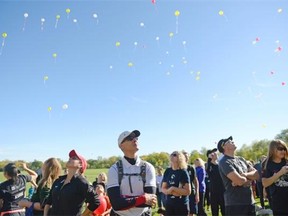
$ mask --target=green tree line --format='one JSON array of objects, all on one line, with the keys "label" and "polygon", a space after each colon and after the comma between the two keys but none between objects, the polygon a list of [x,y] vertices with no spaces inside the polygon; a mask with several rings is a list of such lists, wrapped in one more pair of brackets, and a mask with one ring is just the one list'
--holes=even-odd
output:
[{"label": "green tree line", "polygon": [[[259,141],[253,141],[250,145],[245,144],[237,150],[237,155],[241,156],[248,160],[254,161],[255,162],[259,160],[262,155],[267,155],[268,149],[269,144],[271,140],[264,139]],[[148,155],[141,156],[141,158],[149,162],[155,166],[155,168],[159,166],[165,168],[169,165],[169,157],[170,153],[165,152],[155,153],[155,152]],[[88,165],[88,169],[101,169],[108,168],[113,165],[116,161],[120,159],[120,156],[112,156],[108,158],[99,157],[96,159],[91,159],[87,160]],[[36,170],[42,167],[43,161],[35,160],[31,162],[27,162],[22,160],[12,161],[6,160],[2,160],[4,161],[0,161],[0,171],[3,171],[3,168],[7,163],[12,162],[16,163],[17,166],[19,163],[26,162],[29,168]],[[193,163],[196,158],[201,158],[205,161],[207,161],[206,153],[208,149],[203,146],[200,151],[192,150],[190,153],[189,163]],[[287,143],[288,143],[288,129],[285,129],[275,136],[275,139],[280,139]],[[60,163],[61,163],[62,167],[65,167],[66,161],[59,159]]]}]

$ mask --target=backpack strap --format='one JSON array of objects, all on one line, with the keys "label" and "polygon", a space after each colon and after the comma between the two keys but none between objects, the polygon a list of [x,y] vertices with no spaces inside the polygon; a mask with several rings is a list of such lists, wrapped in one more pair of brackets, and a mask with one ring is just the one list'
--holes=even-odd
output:
[{"label": "backpack strap", "polygon": [[146,163],[144,160],[140,168],[140,175],[142,178],[143,184],[143,188],[144,188],[146,181]]},{"label": "backpack strap", "polygon": [[132,173],[130,174],[124,173],[123,168],[123,164],[121,158],[116,164],[118,172],[118,182],[119,186],[120,186],[124,175],[128,176],[129,180],[130,189],[131,193],[133,193],[132,189],[131,180],[131,176],[136,176],[140,175],[142,179],[143,183],[143,192],[144,190],[144,189],[146,181],[146,163],[147,162],[143,161],[140,168],[140,173]]},{"label": "backpack strap", "polygon": [[123,164],[121,158],[118,162],[117,160],[116,166],[117,164],[118,176],[118,183],[120,187],[122,180],[124,174],[123,173]]}]

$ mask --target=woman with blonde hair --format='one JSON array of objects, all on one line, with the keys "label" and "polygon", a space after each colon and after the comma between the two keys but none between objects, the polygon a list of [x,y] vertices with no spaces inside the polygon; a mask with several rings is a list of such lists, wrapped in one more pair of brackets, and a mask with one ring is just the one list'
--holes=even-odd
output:
[{"label": "woman with blonde hair", "polygon": [[62,168],[60,162],[55,158],[48,158],[43,164],[41,169],[42,173],[42,177],[38,183],[38,186],[36,191],[37,192],[32,195],[31,201],[24,199],[19,202],[20,207],[26,207],[26,212],[29,211],[35,215],[43,215],[43,210],[45,203],[46,200],[48,196],[53,183],[60,176]]},{"label": "woman with blonde hair", "polygon": [[263,187],[267,188],[271,197],[272,204],[271,208],[274,216],[281,215],[288,215],[288,207],[286,199],[288,192],[288,179],[287,148],[286,143],[281,140],[272,140],[269,145],[268,156],[263,163],[262,178]]},{"label": "woman with blonde hair", "polygon": [[174,215],[181,216],[185,216],[189,215],[189,196],[191,192],[191,186],[188,172],[187,171],[187,165],[185,156],[182,152],[178,151],[174,151],[170,156],[170,162],[171,166],[165,170],[162,182],[162,191],[166,196],[166,216]]},{"label": "woman with blonde hair", "polygon": [[199,183],[199,196],[198,209],[198,213],[197,215],[201,216],[205,216],[207,215],[204,208],[204,199],[206,188],[205,178],[206,174],[205,165],[204,161],[200,158],[196,158],[198,159],[195,159],[194,163],[196,171],[197,178]]}]

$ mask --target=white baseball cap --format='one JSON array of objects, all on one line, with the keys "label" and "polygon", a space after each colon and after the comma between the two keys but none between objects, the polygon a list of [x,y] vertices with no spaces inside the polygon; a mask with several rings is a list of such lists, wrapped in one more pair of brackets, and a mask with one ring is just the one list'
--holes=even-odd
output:
[{"label": "white baseball cap", "polygon": [[130,134],[134,133],[136,137],[139,137],[141,133],[139,132],[141,131],[135,130],[131,132],[129,131],[125,131],[120,134],[118,138],[118,144],[119,148],[124,139],[130,135]]}]

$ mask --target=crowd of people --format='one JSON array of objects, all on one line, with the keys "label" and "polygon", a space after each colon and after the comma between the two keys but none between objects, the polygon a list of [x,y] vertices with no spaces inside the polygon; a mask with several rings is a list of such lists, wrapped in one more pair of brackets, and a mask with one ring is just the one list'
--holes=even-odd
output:
[{"label": "crowd of people", "polygon": [[[207,163],[200,158],[196,158],[193,163],[189,163],[190,155],[185,151],[173,151],[169,156],[170,167],[155,167],[150,163],[141,159],[137,154],[139,149],[138,140],[141,131],[135,130],[133,131],[125,131],[120,134],[117,142],[119,149],[123,152],[123,156],[109,168],[108,173],[100,173],[92,184],[85,177],[85,172],[87,168],[87,162],[84,157],[74,150],[69,151],[69,157],[63,176],[61,164],[56,158],[49,158],[43,164],[39,174],[27,167],[26,163],[20,164],[28,175],[23,175],[14,163],[8,163],[3,169],[6,180],[0,184],[0,216],[7,216],[57,215],[66,216],[151,216],[153,208],[157,207],[157,214],[161,216],[191,216],[195,215],[206,216],[207,211],[211,211],[212,216],[249,215],[256,215],[255,197],[259,195],[261,208],[265,208],[265,201],[267,197],[274,216],[281,215],[288,215],[288,206],[285,199],[288,193],[288,179],[287,146],[282,140],[272,140],[269,145],[268,156],[262,156],[256,164],[236,155],[236,146],[231,136],[220,140],[216,148],[207,151]],[[29,181],[35,190],[30,196],[26,196],[26,185]]]}]

